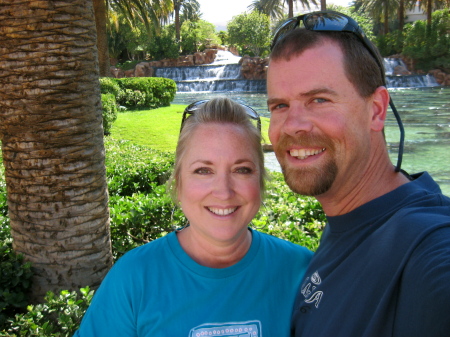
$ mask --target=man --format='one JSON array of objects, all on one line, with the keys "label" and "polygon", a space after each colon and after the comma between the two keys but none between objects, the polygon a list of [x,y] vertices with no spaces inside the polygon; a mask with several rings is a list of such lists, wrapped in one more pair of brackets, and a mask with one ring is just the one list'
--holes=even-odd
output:
[{"label": "man", "polygon": [[274,39],[267,77],[268,106],[271,113],[269,135],[287,183],[295,193],[315,196],[322,206],[328,220],[320,245],[307,271],[295,304],[292,322],[292,336],[336,337],[387,336],[450,336],[450,199],[442,195],[438,186],[427,173],[412,175],[400,170],[402,143],[397,168],[390,162],[383,132],[388,106],[394,107],[385,86],[384,69],[378,52],[365,37],[355,21],[339,13],[326,11],[313,13],[289,20],[279,30]]}]

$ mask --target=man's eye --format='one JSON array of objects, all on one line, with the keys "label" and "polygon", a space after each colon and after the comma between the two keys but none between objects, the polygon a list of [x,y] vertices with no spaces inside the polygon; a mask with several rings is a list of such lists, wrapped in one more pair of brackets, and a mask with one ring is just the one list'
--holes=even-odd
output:
[{"label": "man's eye", "polygon": [[314,101],[316,103],[325,103],[329,101],[330,100],[328,100],[324,98],[315,98]]},{"label": "man's eye", "polygon": [[285,108],[289,105],[282,103],[278,104],[270,106],[269,107],[269,111],[271,112],[281,109]]}]

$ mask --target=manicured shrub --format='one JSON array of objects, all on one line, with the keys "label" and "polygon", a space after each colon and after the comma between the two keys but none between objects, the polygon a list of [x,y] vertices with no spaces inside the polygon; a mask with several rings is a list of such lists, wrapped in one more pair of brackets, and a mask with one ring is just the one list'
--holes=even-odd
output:
[{"label": "manicured shrub", "polygon": [[45,303],[36,305],[28,305],[26,313],[19,314],[8,320],[8,327],[0,332],[0,336],[15,336],[26,337],[37,336],[41,337],[48,336],[68,337],[72,336],[79,326],[82,318],[92,299],[94,292],[87,287],[80,289],[80,295],[75,292],[61,291],[58,296],[51,292],[48,292],[45,298]]},{"label": "manicured shrub", "polygon": [[128,251],[163,236],[175,228],[180,227],[185,223],[185,219],[180,210],[175,208],[163,185],[155,188],[151,195],[137,193],[130,196],[110,196],[110,203],[111,231],[114,260],[117,259]]},{"label": "manicured shrub", "polygon": [[103,77],[101,78],[100,79],[100,85],[101,93],[104,94],[111,94],[117,97],[119,93],[120,89],[119,83],[118,83],[117,79],[108,77]]},{"label": "manicured shrub", "polygon": [[106,159],[106,172],[108,184],[108,188],[110,196],[116,195],[125,196],[130,196],[136,193],[151,193],[156,186],[164,184],[169,177],[173,165],[174,159],[173,154],[163,152],[136,145],[128,141],[118,141],[110,139],[105,139]]},{"label": "manicured shrub", "polygon": [[119,79],[111,78],[101,78],[100,80],[101,94],[113,94],[116,98],[117,103],[121,106],[131,109],[152,109],[165,106],[169,106],[175,97],[176,89],[176,85],[174,81],[170,79],[154,77],[134,77],[130,78],[123,78]]},{"label": "manicured shrub", "polygon": [[298,244],[306,247],[314,251],[317,249],[322,231],[326,223],[326,217],[319,202],[314,197],[302,196],[292,192],[286,184],[281,173],[275,172],[271,172],[271,179],[267,185],[265,204],[261,209],[256,218],[253,222],[261,231]]},{"label": "manicured shrub", "polygon": [[169,106],[175,97],[176,89],[176,85],[174,81],[170,79],[153,77],[138,77],[134,78],[122,78],[118,80],[121,90],[118,95],[117,100],[119,104],[129,108],[140,109],[144,108],[148,109],[152,109],[164,106]]},{"label": "manicured shrub", "polygon": [[112,94],[101,94],[102,108],[103,124],[104,134],[109,136],[112,125],[117,118],[118,110],[118,109],[115,96]]},{"label": "manicured shrub", "polygon": [[6,324],[6,319],[21,311],[27,306],[28,302],[27,293],[31,285],[32,272],[30,263],[24,263],[23,256],[12,251],[10,241],[5,243],[0,242],[0,329]]}]

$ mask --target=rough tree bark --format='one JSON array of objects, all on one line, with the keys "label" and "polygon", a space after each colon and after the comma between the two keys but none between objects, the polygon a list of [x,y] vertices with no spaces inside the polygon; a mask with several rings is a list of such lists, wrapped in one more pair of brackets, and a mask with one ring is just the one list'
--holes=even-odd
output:
[{"label": "rough tree bark", "polygon": [[31,261],[35,272],[32,291],[32,300],[39,301],[48,290],[77,289],[83,286],[98,286],[112,263],[109,224],[108,200],[105,173],[103,135],[94,14],[91,0],[65,0],[61,1],[45,0],[0,0],[0,132],[7,190],[9,212],[14,249],[25,256],[26,260]]}]

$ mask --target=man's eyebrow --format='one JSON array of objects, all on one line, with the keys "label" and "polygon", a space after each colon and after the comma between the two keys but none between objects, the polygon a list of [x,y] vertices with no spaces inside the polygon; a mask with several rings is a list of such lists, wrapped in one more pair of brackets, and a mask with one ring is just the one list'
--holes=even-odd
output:
[{"label": "man's eyebrow", "polygon": [[[313,89],[309,91],[302,93],[297,94],[297,98],[301,98],[314,96],[320,94],[326,94],[336,96],[338,95],[337,92],[331,89],[327,88],[316,88],[318,89]],[[270,98],[268,99],[267,100],[267,106],[271,105],[285,102],[285,100],[281,98]]]},{"label": "man's eyebrow", "polygon": [[300,93],[299,92],[298,97],[307,97],[314,96],[320,94],[327,94],[335,96],[338,95],[336,91],[328,88],[317,88],[304,93]]},{"label": "man's eyebrow", "polygon": [[270,98],[268,99],[267,100],[267,106],[277,103],[283,102],[283,99],[274,98]]}]

